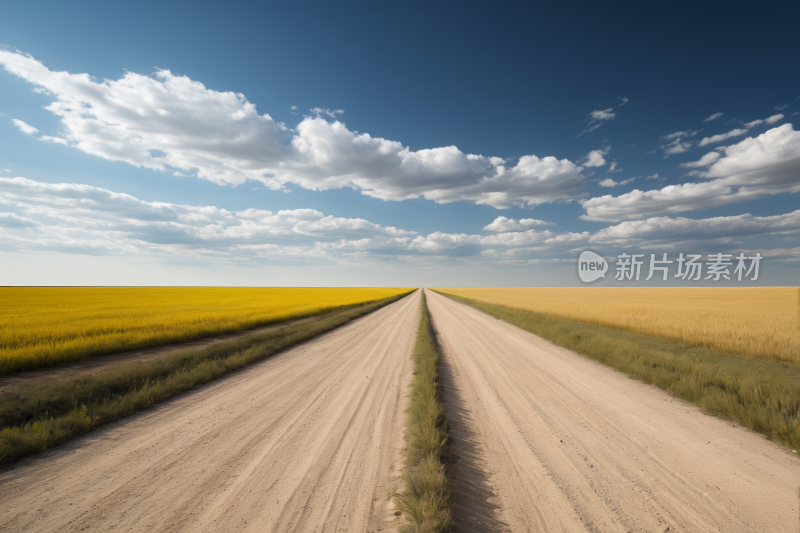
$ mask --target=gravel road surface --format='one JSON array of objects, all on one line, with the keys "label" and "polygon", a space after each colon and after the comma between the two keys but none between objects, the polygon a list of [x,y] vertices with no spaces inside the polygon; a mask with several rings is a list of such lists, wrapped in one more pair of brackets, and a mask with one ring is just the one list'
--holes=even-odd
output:
[{"label": "gravel road surface", "polygon": [[419,320],[419,291],[340,328],[218,380],[43,453],[0,469],[0,531],[252,531],[353,532],[397,530],[399,523],[387,495],[399,485],[408,390],[413,366],[411,356]]},{"label": "gravel road surface", "polygon": [[698,408],[659,389],[633,379],[454,300],[426,291],[431,317],[443,348],[445,409],[451,422],[456,464],[457,515],[462,519],[461,531],[559,532],[564,531],[628,532],[800,532],[800,460],[788,451],[736,423],[705,415]]}]

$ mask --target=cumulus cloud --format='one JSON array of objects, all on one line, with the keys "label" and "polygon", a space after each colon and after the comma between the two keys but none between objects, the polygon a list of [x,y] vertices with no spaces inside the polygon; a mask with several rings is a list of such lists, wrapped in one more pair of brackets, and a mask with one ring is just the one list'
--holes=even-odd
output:
[{"label": "cumulus cloud", "polygon": [[[367,195],[386,200],[401,200],[421,197],[441,203],[467,201],[504,208],[517,204],[535,205],[580,197],[585,183],[581,167],[566,159],[524,155],[510,168],[502,158],[464,153],[454,146],[412,151],[398,142],[351,131],[337,119],[342,111],[315,107],[293,131],[257,110],[241,93],[214,91],[187,77],[161,69],[151,77],[127,71],[121,79],[97,81],[88,75],[50,70],[32,57],[0,50],[0,61],[7,70],[52,95],[54,101],[45,108],[60,117],[64,135],[42,139],[68,145],[93,155],[154,170],[191,175],[222,185],[239,185],[251,179],[273,189],[283,189],[289,182],[311,190],[351,187]],[[614,117],[610,108],[592,113],[592,120],[604,121]]]},{"label": "cumulus cloud", "polygon": [[685,165],[698,168],[706,166],[707,170],[697,173],[701,178],[710,178],[708,182],[671,185],[658,190],[644,191],[636,190],[616,197],[609,195],[589,199],[581,203],[587,212],[582,218],[587,220],[614,221],[637,218],[656,213],[673,213],[718,206],[755,199],[767,195],[800,192],[800,132],[794,131],[791,124],[784,124],[755,137],[748,138],[735,145],[724,148],[724,156],[717,157],[707,154],[697,162]]},{"label": "cumulus cloud", "polygon": [[510,219],[503,216],[499,216],[494,221],[483,228],[485,230],[499,232],[522,231],[529,229],[535,226],[547,226],[556,225],[553,223],[535,219],[521,219],[518,221],[514,219]]},{"label": "cumulus cloud", "polygon": [[717,119],[724,115],[724,113],[720,112],[719,112],[711,115],[702,121],[707,122],[709,122]]},{"label": "cumulus cloud", "polygon": [[12,119],[13,123],[24,133],[29,135],[33,135],[39,132],[38,129],[18,119]]},{"label": "cumulus cloud", "polygon": [[620,100],[620,102],[619,106],[621,107],[625,105],[629,100],[627,97],[618,97],[618,100]]},{"label": "cumulus cloud", "polygon": [[600,150],[593,150],[588,153],[586,157],[586,161],[582,165],[589,167],[598,167],[602,166],[606,164],[606,160],[604,159],[604,155],[608,152],[608,148]]}]

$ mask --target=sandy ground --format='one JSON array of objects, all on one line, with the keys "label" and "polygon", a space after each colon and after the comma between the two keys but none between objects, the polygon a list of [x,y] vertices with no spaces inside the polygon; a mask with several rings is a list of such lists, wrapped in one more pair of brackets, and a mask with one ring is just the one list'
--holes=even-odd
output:
[{"label": "sandy ground", "polygon": [[704,415],[698,408],[659,389],[640,382],[451,299],[426,291],[430,313],[442,346],[445,404],[454,441],[457,515],[462,519],[460,531],[491,531],[702,532],[800,532],[800,460],[786,450],[735,423]]},{"label": "sandy ground", "polygon": [[408,389],[413,365],[411,355],[419,320],[419,292],[338,329],[150,409],[104,427],[61,446],[0,469],[0,531],[188,531],[353,532],[397,530],[400,519],[395,517],[388,495],[399,484]]}]

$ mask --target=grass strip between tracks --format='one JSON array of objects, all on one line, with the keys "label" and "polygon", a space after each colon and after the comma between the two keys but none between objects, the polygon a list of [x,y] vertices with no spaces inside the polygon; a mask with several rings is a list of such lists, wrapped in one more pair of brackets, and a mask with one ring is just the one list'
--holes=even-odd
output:
[{"label": "grass strip between tracks", "polygon": [[44,450],[85,433],[102,424],[114,421],[155,403],[212,380],[251,363],[259,361],[277,352],[324,333],[405,297],[411,292],[315,317],[300,324],[292,324],[263,333],[224,342],[201,349],[184,352],[150,361],[124,363],[101,373],[74,379],[54,380],[27,385],[0,399],[0,464],[9,463],[25,455]]},{"label": "grass strip between tracks", "polygon": [[440,356],[423,292],[421,300],[421,318],[414,351],[414,377],[412,383],[410,405],[408,409],[408,426],[406,434],[406,460],[403,492],[395,495],[396,504],[409,521],[400,531],[410,533],[435,533],[449,530],[454,525],[451,508],[452,499],[451,484],[446,464],[449,460],[450,444],[447,419],[443,407],[441,379],[439,368]]},{"label": "grass strip between tracks", "polygon": [[796,450],[800,450],[800,363],[783,363],[738,357],[707,348],[697,347],[606,327],[586,324],[542,313],[502,305],[492,304],[447,293],[436,292],[469,305],[557,344],[612,367],[646,383],[658,386],[676,396],[695,404],[708,414],[738,421],[744,425]]}]

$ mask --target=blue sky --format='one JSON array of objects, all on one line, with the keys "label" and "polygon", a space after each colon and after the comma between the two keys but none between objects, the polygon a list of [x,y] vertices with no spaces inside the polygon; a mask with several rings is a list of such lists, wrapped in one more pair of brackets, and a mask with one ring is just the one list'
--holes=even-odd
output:
[{"label": "blue sky", "polygon": [[[576,255],[589,248],[611,259],[622,253],[755,254],[765,257],[757,284],[795,285],[800,257],[800,85],[793,23],[800,10],[790,3],[760,4],[757,10],[728,3],[678,4],[655,8],[633,3],[522,7],[517,4],[428,3],[395,5],[372,3],[299,3],[265,7],[241,3],[176,5],[36,2],[0,7],[0,251],[2,284],[397,285],[576,285]],[[601,285],[620,284],[609,277]]]}]

